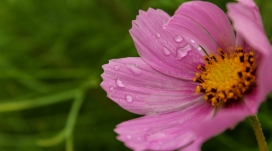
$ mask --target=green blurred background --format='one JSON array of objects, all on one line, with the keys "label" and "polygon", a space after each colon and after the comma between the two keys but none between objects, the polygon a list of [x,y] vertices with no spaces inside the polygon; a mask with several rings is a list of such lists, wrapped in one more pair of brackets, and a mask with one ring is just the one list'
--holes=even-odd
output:
[{"label": "green blurred background", "polygon": [[[111,59],[133,56],[138,56],[128,31],[131,27],[131,21],[135,19],[139,9],[145,10],[150,7],[163,9],[171,15],[184,0],[21,0],[0,0],[0,111],[0,151],[123,151],[129,150],[120,142],[116,140],[116,134],[112,131],[119,122],[139,117],[124,110],[107,98],[105,92],[100,88],[102,70],[101,66]],[[257,151],[258,147],[248,118],[233,130],[228,130],[224,133],[213,138],[204,144],[203,151],[217,150],[222,151]],[[260,107],[259,117],[270,149],[272,149],[272,97]],[[268,0],[258,0],[257,3],[260,8],[268,37],[272,38],[272,21],[271,17],[272,1]],[[225,10],[227,0],[210,0]]]}]

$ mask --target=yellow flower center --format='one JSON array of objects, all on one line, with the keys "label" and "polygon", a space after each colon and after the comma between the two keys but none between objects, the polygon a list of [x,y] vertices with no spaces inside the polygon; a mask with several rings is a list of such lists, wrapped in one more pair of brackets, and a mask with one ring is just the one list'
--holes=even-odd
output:
[{"label": "yellow flower center", "polygon": [[196,87],[196,93],[205,93],[204,99],[210,102],[212,106],[217,106],[217,107],[230,100],[238,100],[242,98],[244,93],[255,83],[256,78],[254,74],[255,64],[254,57],[254,53],[255,52],[251,51],[245,54],[242,47],[237,47],[235,51],[226,53],[222,51],[222,49],[218,50],[221,55],[214,55],[204,56],[205,63],[205,67],[201,65],[198,65],[198,69],[200,70],[193,79],[194,83],[195,82],[201,83]]}]

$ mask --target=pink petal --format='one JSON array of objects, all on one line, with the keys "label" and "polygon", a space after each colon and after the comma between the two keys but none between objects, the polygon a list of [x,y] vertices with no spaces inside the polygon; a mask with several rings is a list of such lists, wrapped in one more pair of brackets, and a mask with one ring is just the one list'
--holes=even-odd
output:
[{"label": "pink petal", "polygon": [[217,110],[215,116],[210,119],[206,119],[202,121],[201,126],[197,126],[197,125],[193,127],[194,131],[199,134],[199,136],[205,140],[209,139],[209,138],[214,136],[222,132],[228,128],[233,128],[239,122],[249,115],[253,115],[248,107],[245,102],[246,101],[239,101],[241,102],[236,102],[228,106],[223,106]]},{"label": "pink petal", "polygon": [[180,149],[183,151],[199,151],[203,142],[217,134],[222,132],[228,128],[232,128],[239,122],[245,118],[246,116],[251,115],[246,105],[242,102],[235,106],[230,106],[226,108],[221,108],[214,116],[214,108],[207,102],[203,101],[189,107],[183,110],[167,114],[157,115],[153,115],[147,116],[129,121],[119,124],[115,130],[119,134],[118,139],[124,142],[126,146],[138,151],[143,150],[171,150]]},{"label": "pink petal", "polygon": [[235,39],[234,32],[230,23],[230,22],[224,12],[214,4],[207,2],[197,1],[193,1],[195,2],[190,2],[184,3],[180,6],[171,19],[166,27],[166,29],[174,33],[183,35],[188,36],[193,39],[203,47],[210,53],[216,53],[216,51],[219,47],[225,50],[229,50],[229,48],[235,46]]},{"label": "pink petal", "polygon": [[271,52],[271,46],[267,38],[263,28],[262,24],[260,23],[259,12],[257,14],[256,9],[258,8],[253,7],[253,8],[243,4],[244,3],[228,3],[227,5],[229,18],[230,17],[233,21],[233,25],[237,32],[239,34],[244,38],[249,45],[258,51],[262,53],[267,54]]},{"label": "pink petal", "polygon": [[192,82],[192,80],[186,81],[164,75],[157,71],[152,68],[140,58],[125,58],[121,59],[110,60],[109,64],[103,65],[104,72],[102,75],[103,81],[101,85],[106,92],[108,97],[117,103],[122,107],[127,110],[134,113],[141,114],[155,114],[166,113],[176,111],[187,107],[201,100],[203,96],[195,93],[196,83]]},{"label": "pink petal", "polygon": [[[251,47],[250,46],[239,33],[236,33],[236,47],[243,47],[243,51],[247,53],[250,51],[251,51]],[[256,53],[258,54],[255,54],[256,59],[260,57],[260,54]]]},{"label": "pink petal", "polygon": [[245,101],[250,109],[252,113],[257,113],[260,104],[265,100],[267,95],[272,91],[272,83],[271,79],[272,75],[271,65],[272,55],[272,48],[265,34],[258,9],[255,3],[251,0],[240,0],[239,3],[229,3],[227,6],[228,10],[228,14],[233,21],[233,23],[238,35],[252,48],[257,51],[258,58],[256,60],[258,64],[256,75],[257,77],[257,87],[250,92],[249,94],[245,96]]},{"label": "pink petal", "polygon": [[258,25],[259,24],[260,27],[263,27],[263,25],[261,17],[259,10],[259,9],[253,0],[238,0],[238,2],[250,8],[255,19],[255,21]]},{"label": "pink petal", "polygon": [[138,52],[142,59],[155,69],[162,73],[178,78],[182,79],[191,80],[195,76],[196,68],[198,64],[203,63],[203,57],[204,53],[198,45],[192,40],[181,36],[177,34],[171,34],[167,31],[163,29],[163,25],[170,19],[169,15],[164,12],[160,10],[155,10],[150,8],[147,12],[140,11],[139,15],[135,21],[133,21],[133,25],[130,33],[133,39]]},{"label": "pink petal", "polygon": [[203,143],[204,142],[202,138],[199,138],[197,139],[191,144],[180,149],[179,151],[201,151],[201,147]]},{"label": "pink petal", "polygon": [[258,82],[259,80],[260,93],[261,93],[259,97],[260,103],[264,101],[266,98],[268,94],[272,92],[272,79],[271,81],[272,73],[271,63],[272,61],[272,49],[270,49],[271,54],[270,52],[269,56],[267,56],[263,57],[263,60],[259,67],[258,73],[257,73],[259,76]]},{"label": "pink petal", "polygon": [[[272,73],[271,67],[272,53],[271,54],[270,52],[269,56],[264,56],[262,57],[257,70],[257,87],[252,90],[249,94],[245,96],[245,101],[253,114],[256,114],[261,103],[265,101],[268,95],[268,94],[272,92],[272,79],[271,81]],[[270,51],[272,52],[272,50]]]},{"label": "pink petal", "polygon": [[203,101],[198,103],[183,110],[167,114],[157,115],[151,115],[128,121],[119,124],[115,130],[119,134],[118,139],[124,142],[126,146],[132,149],[137,151],[148,150],[173,150],[190,145],[197,139],[197,135],[191,130],[191,126],[195,125],[200,123],[204,118],[211,117],[213,109],[208,103]]},{"label": "pink petal", "polygon": [[189,146],[181,150],[184,151],[200,151],[202,143],[214,136],[217,135],[222,132],[229,128],[234,128],[237,124],[238,123],[243,120],[248,116],[253,115],[250,111],[248,107],[245,103],[246,102],[240,102],[234,106],[224,107],[225,108],[220,108],[215,115],[211,118],[206,118],[202,120],[200,124],[193,125],[191,128],[191,132],[192,131],[198,135],[198,136],[194,143],[193,143]]}]

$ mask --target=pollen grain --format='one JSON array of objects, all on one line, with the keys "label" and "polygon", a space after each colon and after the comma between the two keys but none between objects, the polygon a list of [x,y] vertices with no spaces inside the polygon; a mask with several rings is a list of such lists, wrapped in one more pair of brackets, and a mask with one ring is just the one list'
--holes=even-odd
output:
[{"label": "pollen grain", "polygon": [[254,52],[252,51],[245,53],[242,47],[238,47],[232,52],[224,52],[222,49],[218,49],[219,54],[214,55],[204,56],[205,65],[198,65],[198,71],[192,81],[196,82],[200,84],[196,87],[196,93],[204,93],[204,99],[210,102],[212,106],[216,106],[217,107],[231,100],[238,100],[242,98],[244,93],[255,83],[256,78],[254,74],[255,67]]}]

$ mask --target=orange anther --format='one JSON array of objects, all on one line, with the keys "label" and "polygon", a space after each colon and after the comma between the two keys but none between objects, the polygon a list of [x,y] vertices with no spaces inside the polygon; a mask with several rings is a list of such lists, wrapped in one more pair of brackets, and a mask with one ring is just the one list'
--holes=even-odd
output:
[{"label": "orange anther", "polygon": [[237,100],[243,97],[243,93],[251,87],[255,82],[256,78],[254,74],[255,67],[254,58],[254,52],[251,51],[247,53],[244,52],[243,47],[237,47],[233,53],[232,48],[229,48],[225,51],[219,47],[218,52],[221,54],[211,54],[208,56],[204,56],[205,66],[202,66],[200,63],[197,67],[201,72],[196,72],[195,76],[192,81],[200,83],[196,88],[196,93],[204,93],[204,99],[210,102],[212,106],[219,106],[225,103],[229,100]]}]

